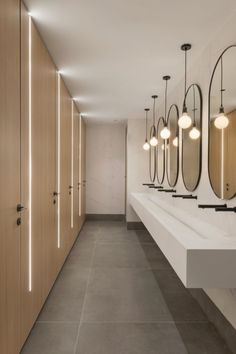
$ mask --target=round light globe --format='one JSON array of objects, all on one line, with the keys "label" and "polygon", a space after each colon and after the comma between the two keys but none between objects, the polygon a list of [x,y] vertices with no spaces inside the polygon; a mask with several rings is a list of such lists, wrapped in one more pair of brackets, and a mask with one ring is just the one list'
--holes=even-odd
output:
[{"label": "round light globe", "polygon": [[189,133],[190,138],[194,140],[197,140],[200,136],[200,131],[195,127],[193,127]]},{"label": "round light globe", "polygon": [[154,136],[150,139],[150,145],[154,147],[157,146],[158,142],[157,138]]},{"label": "round light globe", "polygon": [[179,117],[178,124],[181,129],[186,129],[190,127],[192,123],[192,119],[191,118],[187,113],[188,112],[184,112],[180,118]]},{"label": "round light globe", "polygon": [[216,118],[214,122],[215,127],[218,129],[224,129],[228,126],[229,122],[229,120],[227,116],[226,117],[224,113],[222,113],[217,117]]},{"label": "round light globe", "polygon": [[146,141],[143,145],[143,149],[146,151],[148,151],[150,148],[150,146],[148,142]]},{"label": "round light globe", "polygon": [[166,127],[165,127],[161,130],[160,134],[163,139],[168,139],[170,136],[170,130]]},{"label": "round light globe", "polygon": [[172,142],[173,146],[178,147],[178,137],[175,137]]}]

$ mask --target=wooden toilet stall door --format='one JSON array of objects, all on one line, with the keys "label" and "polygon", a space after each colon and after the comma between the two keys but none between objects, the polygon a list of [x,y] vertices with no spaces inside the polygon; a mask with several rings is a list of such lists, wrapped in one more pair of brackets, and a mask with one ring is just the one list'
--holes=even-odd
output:
[{"label": "wooden toilet stall door", "polygon": [[20,287],[20,225],[17,225],[17,220],[20,216],[17,212],[17,205],[20,201],[20,90],[20,47],[19,28],[20,24],[19,11],[19,4],[18,0],[0,0],[1,25],[0,38],[0,65],[1,69],[0,88],[0,353],[9,354],[17,353],[20,345],[19,334],[19,325],[20,315],[19,311]]}]

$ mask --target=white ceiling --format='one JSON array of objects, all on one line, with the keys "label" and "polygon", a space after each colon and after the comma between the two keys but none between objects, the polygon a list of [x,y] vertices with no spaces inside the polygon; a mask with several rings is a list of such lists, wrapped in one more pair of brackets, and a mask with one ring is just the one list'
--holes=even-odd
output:
[{"label": "white ceiling", "polygon": [[63,71],[64,78],[73,97],[78,98],[80,112],[90,121],[104,121],[125,120],[129,118],[143,118],[143,108],[151,105],[150,96],[155,93],[163,96],[163,74],[169,74],[173,77],[169,85],[174,87],[183,74],[183,53],[178,49],[183,42],[190,42],[193,46],[190,57],[190,65],[205,46],[213,34],[222,24],[236,6],[235,0],[108,0],[24,0],[33,16],[44,40],[58,68]]}]

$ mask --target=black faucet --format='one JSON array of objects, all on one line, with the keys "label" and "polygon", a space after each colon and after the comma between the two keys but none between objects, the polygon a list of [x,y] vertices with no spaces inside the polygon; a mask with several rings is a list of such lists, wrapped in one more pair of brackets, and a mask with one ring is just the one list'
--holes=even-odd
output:
[{"label": "black faucet", "polygon": [[216,207],[215,210],[217,212],[232,212],[236,213],[236,207],[228,207],[230,208],[224,207]]},{"label": "black faucet", "polygon": [[209,209],[214,208],[212,209],[221,208],[227,208],[227,204],[217,204],[219,205],[215,204],[200,204],[199,203],[198,208],[205,209]]},{"label": "black faucet", "polygon": [[193,195],[186,195],[181,198],[185,199],[198,199],[198,197]]},{"label": "black faucet", "polygon": [[158,192],[174,193],[176,193],[176,190],[174,189],[158,189]]},{"label": "black faucet", "polygon": [[182,198],[186,195],[179,194],[175,194],[171,196],[174,198]]},{"label": "black faucet", "polygon": [[141,185],[146,186],[152,186],[153,185],[154,187],[154,183],[144,183]]}]

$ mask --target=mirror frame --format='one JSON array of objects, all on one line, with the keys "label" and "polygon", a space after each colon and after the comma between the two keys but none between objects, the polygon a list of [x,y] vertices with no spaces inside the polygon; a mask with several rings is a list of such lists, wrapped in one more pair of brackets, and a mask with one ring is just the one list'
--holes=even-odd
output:
[{"label": "mirror frame", "polygon": [[[170,187],[172,187],[176,186],[178,180],[179,174],[179,144],[178,142],[177,150],[177,172],[175,181],[172,185],[170,182],[170,180],[168,172],[168,167],[167,169],[168,164],[166,162],[166,174],[168,183]],[[179,109],[177,105],[178,104],[172,104],[169,109],[167,117],[167,126],[170,118],[170,113],[174,106],[175,110],[176,108],[177,118],[177,132],[176,136],[178,137],[178,141],[179,141],[179,128],[178,124],[179,114]],[[168,154],[166,150],[166,159],[168,162]]]},{"label": "mirror frame", "polygon": [[[164,139],[164,141],[165,147],[163,151],[163,174],[161,179],[159,179],[158,170],[158,149],[160,148],[160,144],[158,140],[158,144],[156,148],[156,167],[157,165],[156,172],[156,177],[159,184],[163,184],[165,177],[165,167],[166,147],[166,143]],[[164,118],[165,117],[160,117],[158,120],[156,132],[157,137],[158,139],[158,134],[160,122],[163,121],[163,127],[165,123]]]},{"label": "mirror frame", "polygon": [[[156,165],[157,167],[156,158],[156,147],[154,147],[150,145],[149,154],[149,176],[152,183],[156,181],[155,180],[157,174],[157,170]],[[153,157],[154,165],[153,178],[152,175],[151,161],[152,157],[152,150],[153,152]],[[155,126],[151,126],[150,133],[150,139],[153,135],[153,131],[154,129],[156,130]]]},{"label": "mirror frame", "polygon": [[199,136],[200,142],[199,150],[200,155],[199,162],[199,168],[198,177],[196,181],[196,183],[193,189],[191,189],[186,186],[186,182],[184,176],[184,170],[183,168],[184,164],[183,153],[184,145],[183,132],[181,132],[182,134],[181,138],[182,142],[181,153],[181,162],[182,178],[184,186],[187,191],[192,192],[196,190],[199,185],[202,173],[202,131],[203,111],[203,102],[202,91],[200,85],[193,83],[188,88],[186,92],[185,99],[184,101],[186,101],[186,98],[188,93],[193,86],[195,86],[196,87],[199,94],[200,102],[200,138]]},{"label": "mirror frame", "polygon": [[211,113],[210,110],[211,94],[211,90],[215,72],[220,61],[223,56],[229,49],[234,48],[236,47],[236,43],[225,48],[220,55],[217,60],[212,73],[209,86],[208,97],[208,175],[210,183],[212,190],[216,197],[222,200],[229,200],[233,199],[236,195],[236,190],[232,197],[225,199],[220,198],[219,195],[217,195],[213,187],[211,178],[210,169],[210,126],[210,118],[211,120],[210,113]]}]

